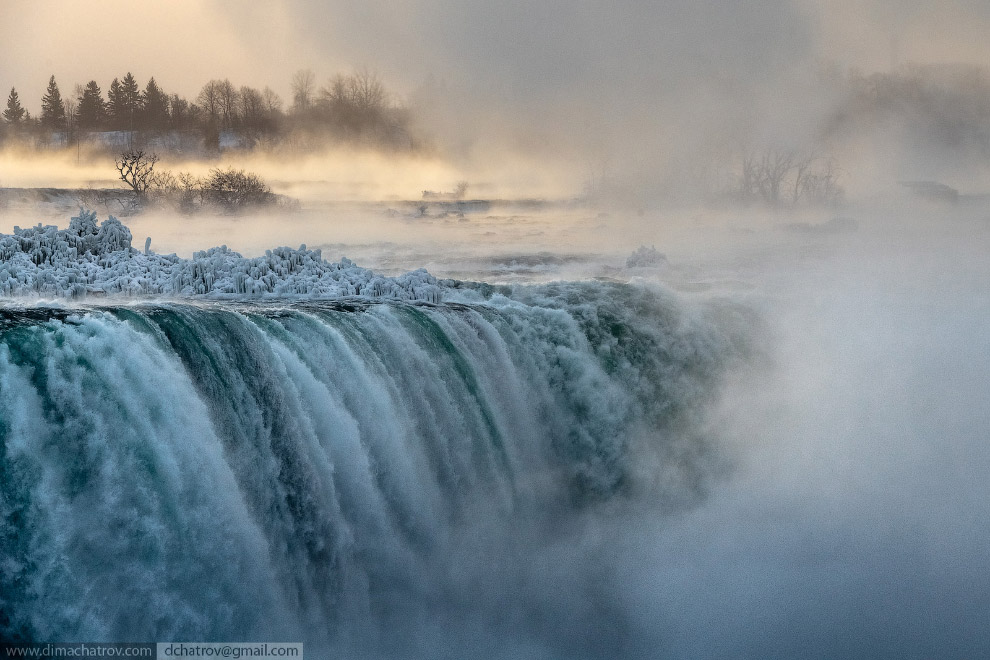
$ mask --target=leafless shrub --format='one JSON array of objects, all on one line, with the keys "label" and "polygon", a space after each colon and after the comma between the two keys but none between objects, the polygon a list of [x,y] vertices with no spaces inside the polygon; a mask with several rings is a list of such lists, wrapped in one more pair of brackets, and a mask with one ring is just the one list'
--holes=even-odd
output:
[{"label": "leafless shrub", "polygon": [[201,183],[202,198],[204,202],[218,207],[227,212],[236,212],[252,206],[258,206],[272,204],[276,201],[276,197],[267,185],[257,175],[230,168],[225,170],[221,169],[214,169]]},{"label": "leafless shrub", "polygon": [[[146,154],[142,151],[129,151],[116,160],[116,166],[121,179],[127,183],[137,194],[126,201],[127,207],[117,212],[129,214],[150,203],[178,208],[182,213],[192,213],[203,208],[210,207],[230,213],[235,213],[253,206],[272,205],[281,203],[279,198],[259,176],[232,168],[211,170],[208,176],[201,179],[186,172],[173,173],[167,170],[153,170],[159,158],[154,154]],[[114,201],[124,207],[125,202],[118,198],[105,200],[107,205]]]},{"label": "leafless shrub", "polygon": [[163,206],[173,206],[183,213],[191,213],[195,212],[202,195],[202,181],[186,172],[173,173],[168,170],[154,173],[148,192],[148,200]]}]

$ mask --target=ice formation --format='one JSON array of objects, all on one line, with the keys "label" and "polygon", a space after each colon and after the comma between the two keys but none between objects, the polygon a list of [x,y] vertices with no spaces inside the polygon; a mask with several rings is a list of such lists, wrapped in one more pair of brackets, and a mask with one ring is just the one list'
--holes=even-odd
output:
[{"label": "ice formation", "polygon": [[98,225],[95,212],[81,210],[65,230],[43,224],[24,229],[15,226],[13,235],[0,235],[0,295],[70,297],[121,295],[197,296],[224,297],[232,295],[273,296],[302,296],[316,298],[358,296],[439,302],[444,288],[424,268],[396,277],[387,277],[357,266],[344,257],[338,264],[324,260],[319,249],[279,247],[255,258],[246,258],[224,245],[195,253],[191,259],[152,253],[146,244],[144,252],[131,247],[131,231],[113,216]]},{"label": "ice formation", "polygon": [[654,267],[662,265],[666,261],[666,257],[661,253],[656,250],[655,246],[649,246],[641,245],[626,259],[626,268]]}]

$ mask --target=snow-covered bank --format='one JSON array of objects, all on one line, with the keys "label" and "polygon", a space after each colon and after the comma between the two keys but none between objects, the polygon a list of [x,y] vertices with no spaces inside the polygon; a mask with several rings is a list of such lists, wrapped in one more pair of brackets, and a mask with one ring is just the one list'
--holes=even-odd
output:
[{"label": "snow-covered bank", "polygon": [[224,246],[195,253],[191,259],[140,251],[131,247],[131,231],[113,216],[98,225],[95,212],[81,210],[66,229],[41,224],[25,229],[15,228],[13,235],[0,235],[0,295],[71,297],[118,295],[214,296],[221,297],[230,295],[334,297],[361,296],[440,302],[443,289],[432,275],[421,269],[396,277],[386,277],[355,265],[346,258],[335,264],[324,260],[319,249],[278,247],[257,258],[246,258]]}]

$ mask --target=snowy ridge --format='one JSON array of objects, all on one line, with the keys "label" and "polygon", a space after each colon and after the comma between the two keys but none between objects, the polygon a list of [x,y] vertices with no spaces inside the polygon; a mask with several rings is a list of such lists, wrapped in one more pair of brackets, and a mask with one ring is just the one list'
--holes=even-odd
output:
[{"label": "snowy ridge", "polygon": [[81,210],[66,229],[40,225],[25,229],[15,227],[13,235],[0,235],[0,296],[76,297],[116,295],[131,296],[151,295],[224,297],[234,295],[265,296],[305,296],[315,298],[358,296],[440,302],[444,288],[427,271],[421,269],[393,278],[379,275],[344,258],[338,263],[325,262],[319,250],[282,247],[267,251],[264,256],[248,259],[224,246],[194,253],[193,259],[183,259],[173,254],[142,253],[131,247],[131,231],[113,216],[98,225],[95,212]]}]

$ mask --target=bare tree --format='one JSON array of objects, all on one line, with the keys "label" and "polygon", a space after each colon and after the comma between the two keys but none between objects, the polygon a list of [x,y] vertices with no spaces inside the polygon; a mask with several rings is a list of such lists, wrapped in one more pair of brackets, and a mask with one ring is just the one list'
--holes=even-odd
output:
[{"label": "bare tree", "polygon": [[794,175],[792,185],[792,204],[796,205],[805,189],[808,178],[811,176],[811,168],[815,164],[819,157],[816,151],[811,151],[810,153],[797,157],[794,167]]},{"label": "bare tree", "polygon": [[326,106],[332,109],[335,105],[350,103],[350,95],[349,78],[341,74],[336,74],[320,92],[321,103]]},{"label": "bare tree", "polygon": [[310,110],[313,103],[315,90],[315,75],[310,69],[296,71],[292,79],[291,85],[293,96],[293,105],[292,110],[296,113],[304,113]]},{"label": "bare tree", "polygon": [[256,89],[246,86],[240,88],[239,97],[239,115],[243,126],[246,131],[251,134],[256,134],[264,129],[266,117],[266,111],[262,93]]},{"label": "bare tree", "polygon": [[239,94],[229,79],[225,79],[217,83],[217,92],[222,123],[224,128],[231,128],[236,117]]},{"label": "bare tree", "polygon": [[782,151],[768,148],[759,159],[757,167],[759,191],[764,201],[771,206],[779,205],[782,185],[789,172],[793,166],[795,155],[793,151]]},{"label": "bare tree", "polygon": [[383,133],[387,127],[389,111],[389,96],[383,83],[377,74],[367,69],[360,69],[351,75],[336,74],[320,92],[320,106],[329,121],[341,135],[349,137],[367,136],[375,132]]},{"label": "bare tree", "polygon": [[743,155],[742,170],[739,183],[739,190],[741,197],[745,200],[758,199],[769,205],[774,206],[779,205],[781,192],[785,179],[793,166],[795,158],[794,152],[771,149],[767,149],[760,153],[748,152]]},{"label": "bare tree", "polygon": [[377,73],[367,68],[360,68],[349,78],[350,94],[353,102],[362,113],[369,114],[381,112],[386,106],[388,101],[386,89]]},{"label": "bare tree", "polygon": [[738,182],[738,193],[743,200],[758,200],[770,206],[778,206],[786,201],[795,206],[802,201],[814,204],[825,204],[834,202],[841,194],[841,188],[837,185],[838,173],[831,158],[821,156],[817,150],[805,152],[769,148],[761,152],[748,152],[743,155],[742,167]]},{"label": "bare tree", "polygon": [[76,96],[69,96],[64,99],[64,103],[66,114],[67,141],[71,141],[73,135],[76,127],[76,121],[77,103],[76,98],[82,93],[82,86],[76,83],[75,88]]},{"label": "bare tree", "polygon": [[842,196],[843,192],[842,188],[838,183],[839,174],[838,169],[831,158],[826,158],[817,169],[805,175],[802,181],[802,195],[806,201],[815,204],[829,205],[837,202]]},{"label": "bare tree", "polygon": [[206,114],[208,119],[219,122],[221,112],[220,87],[221,81],[217,80],[211,80],[204,85],[197,98],[197,102]]},{"label": "bare tree", "polygon": [[277,116],[282,110],[283,102],[280,96],[269,87],[267,85],[262,91],[262,100],[266,113],[271,117]]},{"label": "bare tree", "polygon": [[151,186],[155,183],[154,167],[158,160],[158,156],[154,153],[148,154],[141,150],[124,152],[115,162],[116,168],[119,174],[119,178],[131,187],[139,199],[143,199]]}]

